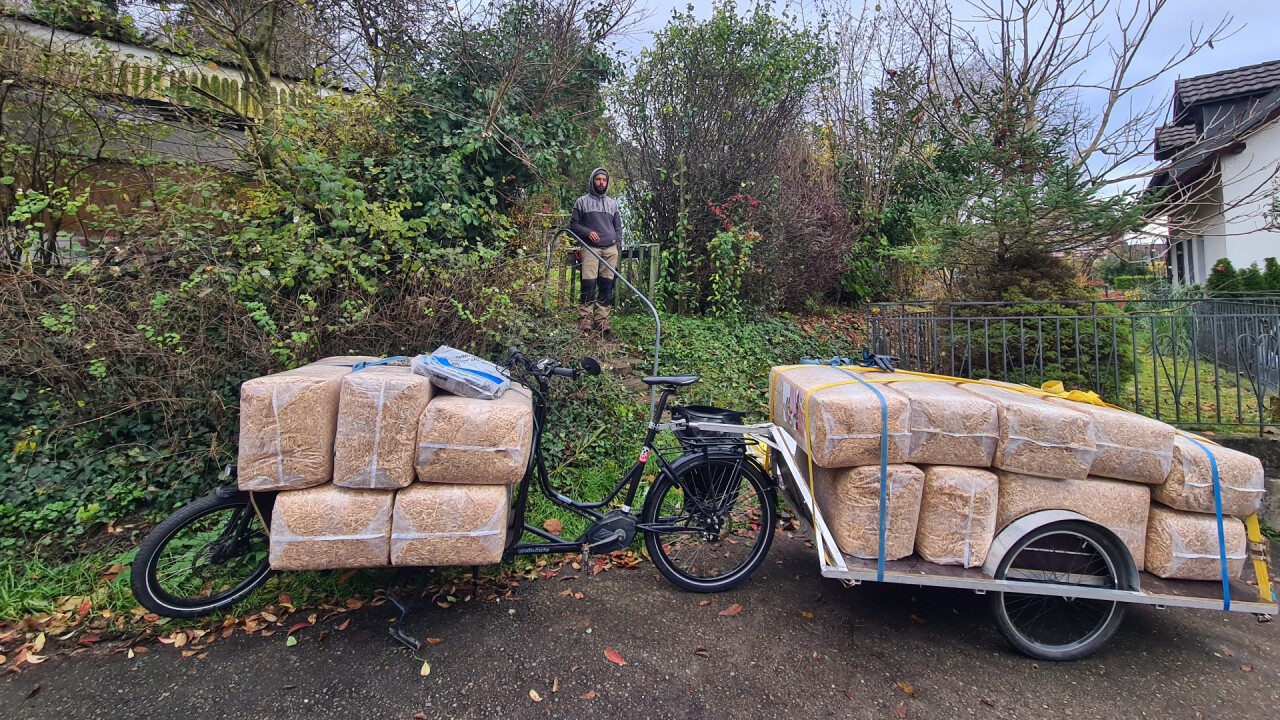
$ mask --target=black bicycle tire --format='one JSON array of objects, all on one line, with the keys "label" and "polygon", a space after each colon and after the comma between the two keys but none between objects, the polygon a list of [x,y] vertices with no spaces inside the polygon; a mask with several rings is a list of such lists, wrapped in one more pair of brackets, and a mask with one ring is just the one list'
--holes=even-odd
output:
[{"label": "black bicycle tire", "polygon": [[247,597],[269,577],[271,572],[268,559],[264,558],[248,577],[229,591],[213,597],[206,603],[177,603],[165,599],[166,591],[159,589],[155,576],[156,564],[167,544],[190,524],[218,510],[231,507],[250,507],[249,495],[245,493],[215,494],[202,498],[180,509],[158,525],[141,543],[131,567],[130,580],[133,594],[142,607],[163,617],[180,618],[202,617],[230,608]]},{"label": "black bicycle tire", "polygon": [[[1039,643],[1028,637],[1009,614],[1006,596],[1016,596],[1020,593],[994,593],[989,593],[990,607],[997,627],[1008,642],[1020,652],[1034,659],[1056,662],[1068,662],[1086,658],[1094,654],[1108,642],[1118,629],[1125,615],[1126,603],[1112,601],[1105,621],[1082,637],[1083,642],[1070,643],[1054,646]],[[995,573],[996,579],[1003,579],[1009,567],[1026,547],[1037,540],[1056,533],[1074,533],[1090,541],[1097,550],[1105,555],[1118,589],[1128,584],[1126,565],[1122,553],[1128,552],[1107,533],[1088,523],[1076,521],[1063,521],[1032,530],[1017,541],[1001,561]]]},{"label": "black bicycle tire", "polygon": [[[668,559],[658,533],[645,532],[645,543],[651,560],[663,577],[682,589],[693,592],[710,593],[726,591],[744,582],[763,562],[771,546],[777,521],[776,495],[763,473],[755,464],[741,456],[720,456],[702,454],[681,458],[674,464],[673,473],[678,476],[713,462],[738,464],[753,490],[760,499],[761,511],[760,527],[757,533],[758,542],[745,562],[729,573],[710,580],[689,575],[678,568]],[[653,524],[656,520],[664,496],[674,487],[678,487],[671,477],[664,473],[656,479],[647,496],[642,512],[642,524]]]}]

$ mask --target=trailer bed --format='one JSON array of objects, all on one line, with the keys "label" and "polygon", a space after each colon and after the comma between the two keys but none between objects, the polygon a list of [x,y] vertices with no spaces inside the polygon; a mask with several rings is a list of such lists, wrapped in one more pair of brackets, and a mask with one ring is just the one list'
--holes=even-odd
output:
[{"label": "trailer bed", "polygon": [[817,549],[822,575],[856,583],[867,581],[963,589],[979,592],[1016,592],[1025,594],[1082,597],[1164,607],[1183,607],[1271,615],[1277,613],[1277,603],[1262,601],[1252,563],[1246,563],[1241,579],[1230,583],[1231,604],[1225,603],[1221,582],[1162,579],[1144,571],[1138,573],[1138,590],[1127,590],[1069,586],[996,579],[979,568],[965,568],[935,564],[914,556],[885,562],[882,577],[879,571],[877,561],[854,557],[839,551],[806,487],[796,479],[800,476],[795,456],[796,441],[781,428],[773,426],[771,446],[780,451],[782,462],[775,464],[784,494],[796,512]]}]

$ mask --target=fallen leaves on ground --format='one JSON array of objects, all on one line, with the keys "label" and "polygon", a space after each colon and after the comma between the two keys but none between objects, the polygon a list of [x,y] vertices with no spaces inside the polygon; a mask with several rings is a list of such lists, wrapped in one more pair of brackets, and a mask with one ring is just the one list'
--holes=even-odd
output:
[{"label": "fallen leaves on ground", "polygon": [[563,531],[563,524],[558,518],[548,518],[543,524],[543,528],[552,534],[559,536]]},{"label": "fallen leaves on ground", "polygon": [[542,702],[543,698],[536,690],[530,689],[528,694],[530,698],[533,702]]},{"label": "fallen leaves on ground", "polygon": [[[15,623],[0,623],[0,668],[19,674],[24,666],[43,663],[52,653],[83,653],[106,639],[127,636],[129,643],[114,650],[131,658],[148,651],[144,644],[157,641],[177,649],[181,657],[199,659],[214,641],[228,639],[239,632],[266,638],[283,631],[296,645],[295,633],[337,617],[331,630],[344,631],[350,627],[350,612],[387,603],[387,596],[380,591],[371,597],[354,597],[323,602],[279,592],[274,602],[257,612],[245,616],[225,615],[208,621],[199,628],[176,629],[167,626],[171,621],[139,607],[119,612],[103,606],[110,586],[126,568],[117,563],[105,566],[92,593],[56,598],[51,612],[33,614]],[[505,568],[493,574],[473,578],[470,573],[421,589],[425,600],[449,605],[473,601],[518,601],[516,594],[522,574]],[[636,568],[644,561],[644,554],[625,550],[590,557],[593,575],[616,568]],[[586,563],[579,553],[533,563],[534,574],[549,578],[568,566],[580,572]],[[336,585],[346,585],[359,571],[347,570],[337,577]],[[565,595],[579,601],[586,598],[581,591],[572,591]],[[573,573],[559,580],[576,580],[580,575]],[[331,629],[322,629],[318,638],[321,642]],[[199,654],[190,652],[198,641]]]},{"label": "fallen leaves on ground", "polygon": [[719,612],[718,615],[724,617],[735,616],[741,613],[743,609],[742,605],[738,603],[733,603],[731,606]]},{"label": "fallen leaves on ground", "polygon": [[431,671],[431,666],[429,661],[424,661],[420,669],[420,676],[429,676]]},{"label": "fallen leaves on ground", "polygon": [[611,647],[607,647],[604,652],[604,654],[607,660],[620,666],[628,665],[627,663],[620,653]]},{"label": "fallen leaves on ground", "polygon": [[917,693],[913,686],[909,683],[900,681],[894,685],[909,697],[916,697]]},{"label": "fallen leaves on ground", "polygon": [[584,700],[593,700],[596,696],[596,691],[592,690],[579,696],[579,699]]},{"label": "fallen leaves on ground", "polygon": [[892,710],[893,714],[896,718],[903,719],[907,718],[907,712],[905,707],[905,703],[900,703]]}]

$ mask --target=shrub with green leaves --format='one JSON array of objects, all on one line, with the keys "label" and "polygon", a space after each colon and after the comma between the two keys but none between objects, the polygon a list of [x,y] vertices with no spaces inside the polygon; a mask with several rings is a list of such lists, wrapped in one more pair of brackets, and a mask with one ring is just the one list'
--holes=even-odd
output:
[{"label": "shrub with green leaves", "polygon": [[[614,27],[604,11],[570,17],[547,3],[515,1],[463,29],[455,41],[414,47],[412,60],[432,73],[401,71],[378,93],[332,93],[280,112],[236,165],[180,163],[141,151],[105,171],[88,155],[74,107],[110,115],[114,100],[49,82],[0,106],[0,369],[0,550],[41,543],[69,552],[104,525],[133,515],[161,516],[219,483],[219,469],[236,456],[238,385],[249,378],[335,354],[403,355],[432,350],[442,342],[485,354],[545,320],[528,315],[542,298],[531,284],[541,277],[540,260],[526,255],[514,221],[526,196],[557,192],[559,180],[581,163],[601,110],[600,90],[613,62],[598,40]],[[109,141],[112,147],[139,135],[159,140],[169,128],[138,121]],[[32,127],[22,102],[69,109]],[[25,138],[47,132],[45,153],[37,153]],[[24,133],[10,132],[16,122],[28,122]]]}]

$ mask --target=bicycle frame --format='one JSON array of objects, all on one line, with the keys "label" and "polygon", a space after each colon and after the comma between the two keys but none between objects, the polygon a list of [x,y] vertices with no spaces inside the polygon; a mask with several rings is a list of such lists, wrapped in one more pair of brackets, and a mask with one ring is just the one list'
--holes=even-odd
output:
[{"label": "bicycle frame", "polygon": [[[660,428],[660,419],[676,388],[664,387],[654,406],[639,456],[610,492],[598,502],[583,502],[560,493],[551,485],[542,451],[542,439],[548,408],[549,378],[539,376],[535,387],[529,387],[534,397],[534,414],[535,426],[529,466],[518,487],[504,561],[510,561],[514,556],[580,552],[583,548],[581,541],[569,540],[526,522],[526,512],[530,488],[536,477],[539,491],[556,505],[596,522],[606,516],[598,510],[609,505],[625,490],[626,494],[621,510],[630,513],[648,460],[652,455],[658,462],[658,471],[675,480],[672,463],[654,447],[654,441]],[[540,538],[544,542],[519,542],[526,531]],[[643,532],[662,528],[651,528],[643,523],[636,523],[636,531]]]}]

